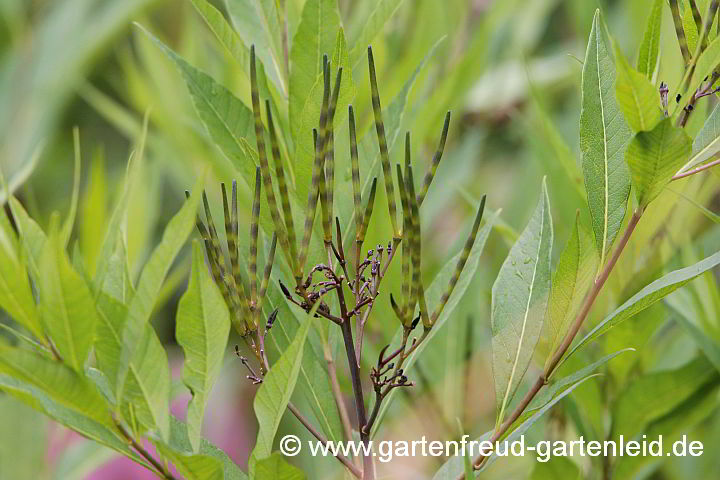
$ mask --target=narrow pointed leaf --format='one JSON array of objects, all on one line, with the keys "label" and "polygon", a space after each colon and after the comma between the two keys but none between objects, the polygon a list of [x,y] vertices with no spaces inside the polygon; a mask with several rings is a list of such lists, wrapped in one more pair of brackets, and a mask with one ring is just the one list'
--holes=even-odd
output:
[{"label": "narrow pointed leaf", "polygon": [[60,234],[64,246],[67,246],[75,223],[79,198],[80,181],[81,171],[81,161],[79,128],[75,127],[73,131],[74,159],[74,166],[73,185],[70,204],[70,210],[66,219],[62,226]]},{"label": "narrow pointed leaf", "polygon": [[256,395],[253,405],[260,426],[255,447],[251,455],[250,466],[250,471],[253,472],[253,464],[268,457],[272,454],[273,441],[283,414],[285,411],[295,386],[298,377],[306,339],[313,321],[313,316],[319,301],[308,315],[292,342],[270,369]]},{"label": "narrow pointed leaf", "polygon": [[13,319],[26,328],[38,339],[43,339],[43,331],[28,278],[27,272],[22,262],[19,242],[4,210],[0,208],[0,309],[5,310]]},{"label": "narrow pointed leaf", "polygon": [[647,308],[703,273],[720,265],[720,251],[690,266],[673,271],[654,281],[639,291],[614,311],[608,315],[595,327],[573,346],[567,356],[571,355],[586,344],[607,332],[611,328]]},{"label": "narrow pointed leaf", "polygon": [[374,3],[374,7],[367,12],[367,17],[357,21],[362,25],[362,29],[357,37],[351,40],[351,44],[355,45],[350,54],[351,65],[354,67],[362,60],[365,53],[365,48],[372,43],[375,38],[383,29],[388,20],[394,15],[404,2],[404,0],[379,0]]},{"label": "narrow pointed leaf", "polygon": [[558,261],[552,282],[552,290],[549,302],[548,318],[544,334],[544,344],[549,357],[561,343],[567,333],[569,327],[580,307],[585,295],[593,281],[597,268],[598,257],[592,241],[591,233],[582,225],[578,212],[573,230],[570,238]]},{"label": "narrow pointed leaf", "polygon": [[64,243],[58,231],[53,231],[45,245],[40,264],[42,274],[39,285],[41,318],[45,331],[53,342],[65,362],[78,372],[82,372],[93,342],[97,318],[93,297],[83,277],[74,270],[64,249]]},{"label": "narrow pointed leaf", "polygon": [[636,132],[652,130],[663,117],[663,112],[660,107],[660,99],[658,90],[651,84],[648,78],[631,67],[616,42],[614,43],[615,64],[617,68],[617,78],[615,87],[617,102],[629,126]]},{"label": "narrow pointed leaf", "polygon": [[615,78],[615,71],[603,37],[604,25],[597,10],[594,18],[583,67],[582,84],[582,108],[580,120],[580,145],[582,157],[582,164],[596,244],[601,259],[600,264],[604,264],[604,259],[620,229],[624,218],[630,189],[630,175],[624,159],[624,152],[631,133],[617,106],[613,89]]},{"label": "narrow pointed leaf", "polygon": [[540,200],[530,221],[509,253],[501,268],[492,290],[491,320],[492,332],[493,371],[495,382],[497,421],[498,426],[504,420],[505,414],[528,367],[541,332],[546,314],[551,284],[551,272],[550,265],[553,236],[551,213],[546,185],[544,181]]},{"label": "narrow pointed leaf", "polygon": [[629,145],[626,154],[627,162],[631,171],[631,176],[639,206],[644,207],[657,197],[685,161],[691,150],[691,140],[683,128],[673,127],[671,118],[665,118],[652,131],[637,133]]},{"label": "narrow pointed leaf", "polygon": [[199,450],[204,412],[212,388],[219,375],[230,329],[229,313],[225,302],[217,287],[209,277],[200,245],[197,241],[193,243],[193,256],[191,277],[187,290],[179,302],[176,320],[176,339],[184,351],[184,359],[183,380],[192,393],[192,398],[188,406],[187,418],[189,439],[195,451]]},{"label": "narrow pointed leaf", "polygon": [[271,456],[257,463],[255,475],[255,480],[305,480],[306,476],[300,469],[288,463],[280,453],[274,452]]}]

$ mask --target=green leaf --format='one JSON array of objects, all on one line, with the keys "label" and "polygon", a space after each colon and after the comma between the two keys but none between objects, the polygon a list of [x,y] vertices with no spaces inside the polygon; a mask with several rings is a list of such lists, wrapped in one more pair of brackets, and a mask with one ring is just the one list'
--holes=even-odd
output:
[{"label": "green leaf", "polygon": [[155,442],[156,446],[163,456],[167,458],[184,478],[202,480],[224,480],[223,464],[217,459],[206,455],[198,454],[192,454],[177,452],[161,442]]},{"label": "green leaf", "polygon": [[9,201],[12,213],[22,240],[22,247],[25,253],[25,258],[31,274],[37,282],[41,276],[39,264],[47,240],[47,236],[41,228],[28,214],[24,208],[14,196],[11,196]]},{"label": "green leaf", "polygon": [[242,38],[246,46],[254,44],[257,55],[272,81],[277,87],[284,97],[288,96],[287,79],[282,43],[283,25],[276,1],[260,0],[225,0],[226,5],[235,29]]},{"label": "green leaf", "polygon": [[196,470],[202,469],[212,476],[208,478],[214,478],[214,466],[217,461],[222,467],[223,476],[224,480],[247,480],[247,476],[228,456],[225,452],[206,440],[201,438],[199,453],[194,455],[193,449],[188,439],[187,425],[171,416],[170,421],[170,439],[165,443],[153,435],[154,443],[170,456],[176,465],[181,464],[178,468],[183,468],[187,478],[201,478],[187,472],[190,467]]},{"label": "green leaf", "polygon": [[631,171],[632,180],[639,206],[643,208],[658,196],[687,157],[691,149],[691,141],[684,129],[673,127],[671,118],[664,118],[652,131],[637,133],[629,145],[626,154],[627,162]]},{"label": "green leaf", "polygon": [[690,160],[681,167],[678,172],[689,170],[693,167],[713,158],[720,152],[720,105],[717,105],[712,112],[695,138],[692,145],[692,154]]},{"label": "green leaf", "polygon": [[[311,343],[304,351],[298,377],[298,389],[302,391],[316,418],[320,427],[330,441],[339,441],[343,439],[342,427],[329,380],[322,353],[316,352]],[[301,326],[305,313],[296,313],[292,310],[276,282],[272,282],[268,287],[266,305],[268,312],[278,307],[282,322],[276,322],[266,340],[266,345],[272,345],[278,353],[285,351],[292,342]]]},{"label": "green leaf", "polygon": [[253,185],[255,173],[255,153],[249,146],[249,142],[255,142],[254,122],[251,110],[227,89],[205,73],[195,68],[143,27],[138,26],[175,64],[182,75],[188,89],[196,111],[210,136],[216,145],[242,176],[247,185]]},{"label": "green leaf", "polygon": [[578,342],[574,346],[566,356],[571,355],[581,347],[605,333],[611,328],[647,308],[703,273],[715,267],[720,264],[720,251],[692,265],[673,271],[647,285],[605,318]]},{"label": "green leaf", "polygon": [[319,305],[319,301],[313,308],[298,331],[293,341],[278,360],[269,370],[256,394],[253,404],[256,416],[260,425],[255,446],[249,462],[250,476],[253,477],[254,468],[260,460],[270,457],[274,438],[295,386],[300,368],[305,342],[312,324],[315,311]]},{"label": "green leaf", "polygon": [[183,380],[192,393],[192,398],[188,406],[187,419],[189,439],[195,451],[199,450],[204,411],[210,392],[220,372],[230,329],[230,322],[228,309],[218,288],[209,276],[204,259],[204,254],[198,242],[194,240],[192,270],[189,284],[186,292],[179,301],[176,319],[176,338],[179,345],[183,348],[185,361],[183,372]]},{"label": "green leaf", "polygon": [[118,399],[124,399],[125,386],[131,364],[137,366],[137,379],[142,383],[131,391],[138,393],[147,404],[152,414],[152,422],[149,426],[157,426],[166,438],[169,428],[169,403],[170,379],[166,353],[158,343],[156,335],[148,335],[147,327],[156,299],[168,270],[194,227],[197,209],[201,195],[203,178],[196,182],[191,195],[180,210],[169,222],[163,234],[161,241],[152,253],[142,272],[135,295],[130,302],[122,336],[122,349],[117,368],[116,388]]},{"label": "green leaf", "polygon": [[652,421],[660,418],[678,406],[709,382],[719,383],[720,379],[720,374],[706,358],[702,355],[678,369],[646,374],[635,379],[619,396],[613,405],[612,414],[613,422],[611,438],[617,440],[622,436],[627,439],[631,439],[644,432],[644,428]]},{"label": "green leaf", "polygon": [[306,480],[306,475],[300,469],[286,462],[280,453],[274,452],[271,456],[257,463],[255,477],[256,480]]},{"label": "green leaf", "polygon": [[[307,0],[304,5],[300,22],[296,33],[293,39],[290,55],[291,66],[289,92],[289,117],[294,140],[297,144],[301,135],[310,136],[312,130],[300,130],[303,125],[302,116],[306,102],[313,98],[313,87],[318,82],[322,83],[322,69],[323,55],[330,57],[335,48],[341,21],[336,0]],[[351,69],[344,65],[344,74],[343,78],[344,82],[351,78]],[[313,120],[313,125],[317,124],[319,116],[319,108]],[[333,59],[333,70],[338,67],[337,60]],[[322,99],[322,85],[320,91]],[[343,108],[337,110],[343,112]]]},{"label": "green leaf", "polygon": [[497,414],[496,425],[502,423],[507,409],[531,361],[535,347],[541,333],[546,315],[551,285],[551,269],[550,264],[553,239],[552,221],[546,182],[543,180],[541,197],[533,215],[516,243],[512,247],[499,272],[492,289],[491,321],[492,333],[493,373],[495,384]]},{"label": "green leaf", "polygon": [[[692,56],[696,50],[699,34],[697,26],[695,22],[689,2],[689,0],[681,0],[678,2],[683,4],[683,16],[682,21],[689,52]],[[700,10],[703,15],[706,10]],[[701,8],[699,4],[697,8]]]},{"label": "green leaf", "polygon": [[15,379],[38,388],[43,392],[54,402],[102,425],[112,425],[112,421],[106,404],[103,398],[85,378],[64,364],[32,352],[12,347],[0,345],[0,373],[9,375]]},{"label": "green leaf", "polygon": [[[305,90],[303,107],[300,115],[296,141],[295,169],[296,173],[296,193],[301,202],[306,200],[311,183],[312,167],[315,152],[312,131],[317,126],[322,106],[323,92],[323,79],[320,75],[314,77],[312,88]],[[337,67],[342,67],[343,71],[334,120],[334,129],[339,132],[334,137],[340,137],[342,131],[337,128],[347,117],[348,106],[355,96],[355,87],[352,77],[352,70],[349,64],[346,42],[343,29],[341,27],[337,32],[335,47],[332,59],[333,70]],[[336,78],[334,73],[331,74],[332,82]]]},{"label": "green leaf", "polygon": [[228,23],[222,13],[210,3],[205,0],[191,0],[193,5],[197,11],[203,18],[210,29],[219,41],[236,61],[244,72],[249,72],[250,58],[249,50],[235,31]]},{"label": "green leaf", "polygon": [[582,82],[582,108],[580,120],[580,145],[585,183],[597,249],[600,253],[600,265],[604,264],[604,259],[620,229],[624,218],[630,189],[630,175],[624,159],[624,152],[631,133],[617,106],[613,90],[615,71],[603,37],[603,24],[598,10],[595,14],[583,67]]},{"label": "green leaf", "polygon": [[97,320],[97,316],[92,295],[83,277],[74,270],[64,249],[64,243],[60,233],[54,228],[45,244],[40,263],[41,275],[39,285],[41,319],[45,330],[65,362],[78,372],[82,372],[93,342]]},{"label": "green leaf", "polygon": [[657,67],[657,63],[660,38],[660,34],[662,27],[662,18],[663,0],[654,0],[650,12],[647,25],[639,48],[636,66],[638,71],[652,81]]},{"label": "green leaf", "polygon": [[21,258],[19,242],[6,214],[4,209],[0,208],[0,308],[6,311],[10,317],[26,328],[38,339],[44,339],[43,331],[29,282],[28,275]]},{"label": "green leaf", "polygon": [[[478,232],[466,264],[448,301],[427,337],[404,362],[403,367],[406,372],[410,371],[411,367],[417,362],[423,352],[451,317],[476,274],[480,263],[480,259],[489,235],[498,222],[500,211],[496,211],[492,216],[487,218],[486,222]],[[431,309],[439,302],[455,270],[458,260],[462,254],[462,250],[448,260],[425,291],[426,300]],[[371,435],[375,435],[396,394],[396,389],[392,389],[384,400],[380,407]],[[392,345],[399,346],[403,334],[400,326],[394,335]]]},{"label": "green leaf", "polygon": [[558,261],[552,282],[552,289],[549,302],[548,319],[545,329],[544,339],[547,350],[548,360],[553,353],[563,340],[572,321],[575,317],[593,280],[597,268],[598,256],[593,244],[591,235],[582,224],[578,211],[574,228],[570,238]]},{"label": "green leaf", "polygon": [[663,112],[660,107],[660,97],[658,92],[647,77],[632,68],[623,54],[617,43],[613,41],[615,60],[615,64],[617,68],[617,76],[615,88],[618,105],[630,127],[637,132],[652,130],[663,117]]},{"label": "green leaf", "polygon": [[389,19],[394,15],[404,2],[404,0],[377,0],[373,8],[363,11],[366,16],[366,18],[356,20],[362,25],[362,29],[357,37],[352,40],[352,44],[356,46],[351,50],[350,57],[350,62],[353,67],[357,65],[365,55],[367,47],[371,44],[375,38],[382,30]]},{"label": "green leaf", "polygon": [[90,275],[94,276],[100,252],[107,227],[107,202],[108,194],[107,175],[103,151],[99,149],[93,156],[87,186],[81,200],[81,223],[79,231],[79,240],[84,262]]}]

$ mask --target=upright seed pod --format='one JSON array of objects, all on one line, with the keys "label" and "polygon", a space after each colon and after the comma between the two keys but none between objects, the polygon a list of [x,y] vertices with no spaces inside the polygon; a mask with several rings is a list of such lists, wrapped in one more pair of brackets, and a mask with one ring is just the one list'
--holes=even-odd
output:
[{"label": "upright seed pod", "polygon": [[262,306],[270,279],[274,262],[275,250],[276,252],[277,235],[273,232],[271,243],[264,270],[262,282],[260,287],[259,298],[257,307],[257,311],[260,312],[262,311]]},{"label": "upright seed pod", "polygon": [[451,113],[449,110],[446,115],[439,144],[426,173],[422,187],[417,199],[418,205],[422,205],[424,199],[435,175],[443,154],[448,133]]},{"label": "upright seed pod", "polygon": [[452,276],[447,287],[433,313],[429,323],[433,326],[447,303],[453,291],[469,257],[475,241],[483,215],[487,195],[483,195],[470,233],[465,243],[460,257],[458,260]]},{"label": "upright seed pod", "polygon": [[296,236],[292,211],[284,169],[283,161],[276,134],[269,100],[266,100],[266,109],[271,145],[271,150],[275,166],[275,170],[281,202],[290,251],[290,256],[297,259]]},{"label": "upright seed pod", "polygon": [[[332,223],[334,192],[334,171],[335,167],[334,162],[334,116],[337,104],[342,77],[342,68],[338,69],[328,112],[325,166],[325,174],[327,213],[328,216],[326,222],[330,227]],[[325,238],[324,239],[326,244],[332,243],[332,231],[329,226],[328,231],[324,231]]]},{"label": "upright seed pod", "polygon": [[296,270],[294,269],[296,259],[292,256],[285,228],[281,220],[274,193],[266,151],[264,137],[264,131],[261,116],[257,77],[254,44],[251,47],[251,63],[250,67],[251,87],[251,93],[257,149],[263,182],[271,217],[282,247],[284,251],[291,269]]},{"label": "upright seed pod", "polygon": [[395,196],[392,176],[387,143],[384,125],[382,117],[382,112],[377,83],[374,60],[371,47],[368,47],[368,59],[374,117],[379,146],[381,161],[390,218],[393,231],[396,238],[400,238],[400,233],[397,227]]},{"label": "upright seed pod", "polygon": [[402,262],[402,291],[403,297],[400,309],[403,325],[408,326],[412,320],[412,311],[408,312],[410,306],[411,286],[410,266],[411,260],[411,253],[412,223],[409,202],[401,167],[397,163],[396,170],[403,213],[403,234],[402,247],[403,251]]},{"label": "upright seed pod", "polygon": [[260,169],[256,167],[256,174],[254,195],[252,209],[250,231],[250,248],[249,265],[250,287],[250,297],[251,309],[255,312],[255,307],[258,301],[257,290],[257,250],[259,227],[260,203],[260,188],[261,176]]},{"label": "upright seed pod", "polygon": [[348,116],[350,143],[350,150],[353,192],[353,196],[356,230],[356,234],[360,231],[363,220],[362,217],[362,194],[360,182],[360,176],[355,123],[354,112],[352,105],[348,106]]},{"label": "upright seed pod", "polygon": [[308,196],[308,204],[304,227],[304,233],[299,256],[300,269],[302,272],[307,257],[317,205],[318,197],[325,199],[324,176],[323,168],[324,158],[324,149],[327,119],[328,114],[330,91],[330,81],[327,55],[325,55],[323,60],[324,70],[324,84],[323,99],[320,118],[320,131],[315,144],[315,159],[312,173],[311,186]]},{"label": "upright seed pod", "polygon": [[[411,257],[412,267],[412,291],[419,307],[423,325],[427,330],[432,327],[427,309],[421,277],[421,235],[419,211],[414,185],[412,166],[408,164],[406,172],[406,185],[407,195],[410,204],[412,228],[412,253]],[[410,312],[414,311],[414,303],[413,308]]]}]

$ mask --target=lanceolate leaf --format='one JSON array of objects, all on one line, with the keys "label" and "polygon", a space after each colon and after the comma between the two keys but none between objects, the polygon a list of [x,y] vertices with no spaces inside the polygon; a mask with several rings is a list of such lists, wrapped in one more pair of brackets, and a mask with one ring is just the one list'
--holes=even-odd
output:
[{"label": "lanceolate leaf", "polygon": [[92,295],[82,276],[74,270],[64,249],[64,243],[58,231],[54,229],[45,245],[40,263],[41,275],[39,284],[41,317],[44,328],[65,362],[78,372],[82,372],[94,338],[97,316]]},{"label": "lanceolate leaf", "polygon": [[583,67],[582,84],[582,108],[580,120],[580,142],[583,171],[597,249],[600,253],[600,265],[604,263],[605,255],[610,248],[622,224],[630,190],[630,178],[628,169],[624,159],[624,152],[631,133],[617,106],[613,89],[615,74],[612,60],[609,55],[603,36],[604,25],[601,21],[599,11],[596,11]]},{"label": "lanceolate leaf", "polygon": [[640,312],[708,270],[720,265],[720,251],[692,265],[672,272],[649,284],[634,295],[613,312],[607,316],[572,348],[568,356],[592,340],[600,336],[616,325]]},{"label": "lanceolate leaf", "polygon": [[582,225],[578,211],[574,228],[570,238],[559,260],[553,277],[548,314],[546,346],[548,350],[548,359],[563,340],[571,323],[580,307],[585,295],[593,280],[597,267],[598,257],[592,241],[591,233]]},{"label": "lanceolate leaf", "polygon": [[32,276],[36,280],[40,278],[40,273],[39,264],[47,239],[45,232],[40,227],[29,215],[17,199],[11,195],[9,202],[13,216],[19,231],[22,247],[25,253],[25,258]]},{"label": "lanceolate leaf", "polygon": [[[469,257],[454,289],[445,307],[434,324],[427,337],[406,360],[403,365],[404,370],[409,372],[427,346],[450,318],[465,293],[476,273],[480,262],[480,258],[487,240],[499,217],[500,211],[486,217],[486,222],[480,229],[477,234]],[[458,260],[463,252],[461,251],[448,261],[439,272],[425,291],[426,300],[430,308],[434,308],[440,300],[455,270]],[[371,433],[374,437],[384,416],[387,412],[398,389],[393,389],[384,400],[381,407]],[[393,339],[392,345],[398,346],[402,337],[402,328],[399,328]]]},{"label": "lanceolate leaf", "polygon": [[644,207],[657,197],[665,186],[670,182],[672,177],[685,160],[691,150],[691,141],[684,129],[673,127],[671,118],[665,118],[651,131],[638,133],[629,144],[626,155],[639,205]]},{"label": "lanceolate leaf", "polygon": [[626,120],[632,129],[637,132],[652,130],[663,117],[663,112],[660,108],[660,99],[658,91],[645,76],[634,69],[630,66],[616,42],[614,42],[615,63],[617,67],[616,95],[619,106]]},{"label": "lanceolate leaf", "polygon": [[717,105],[707,119],[693,142],[692,149],[692,155],[689,161],[683,165],[680,171],[685,171],[714,157],[720,152],[720,105]]},{"label": "lanceolate leaf", "polygon": [[[142,360],[142,365],[138,365],[138,379],[145,384],[142,393],[153,414],[155,426],[166,436],[169,429],[169,398],[170,380],[166,354],[162,348],[158,351],[155,345],[156,336],[147,334],[146,330],[154,304],[165,277],[172,263],[194,226],[197,209],[201,195],[202,178],[193,187],[193,193],[180,210],[168,223],[160,243],[153,252],[144,268],[138,284],[137,290],[128,307],[128,312],[122,335],[122,349],[118,364],[116,383],[118,399],[122,399],[130,365]],[[155,361],[156,365],[148,364],[150,360]],[[153,353],[152,359],[148,353]]]},{"label": "lanceolate leaf", "polygon": [[293,341],[288,348],[270,369],[257,392],[253,405],[260,426],[255,447],[249,460],[251,476],[253,476],[253,466],[259,461],[269,457],[272,452],[273,441],[282,416],[285,411],[296,383],[307,336],[313,321],[313,317],[319,303],[317,302],[302,324]]},{"label": "lanceolate leaf", "polygon": [[180,453],[167,446],[162,442],[156,442],[159,451],[175,466],[178,471],[185,478],[208,480],[224,480],[223,465],[219,460],[206,455],[198,454]]},{"label": "lanceolate leaf", "polygon": [[203,252],[197,240],[193,244],[193,255],[192,270],[188,289],[179,302],[176,323],[176,339],[183,348],[185,361],[183,373],[183,380],[190,390],[193,396],[188,406],[187,421],[189,438],[195,452],[199,448],[204,411],[211,390],[220,372],[230,329],[230,322],[228,309],[217,287],[211,279],[206,268]]},{"label": "lanceolate leaf", "polygon": [[[308,135],[310,131],[301,131],[302,121],[301,117],[308,95],[317,81],[322,79],[322,69],[323,55],[330,55],[335,49],[338,30],[340,26],[340,16],[336,0],[307,0],[304,5],[302,15],[298,29],[293,40],[290,55],[291,69],[290,80],[289,114],[291,127],[295,142],[299,141],[299,135]],[[345,73],[349,74],[352,70],[345,67]],[[333,67],[340,66],[334,63]],[[317,115],[314,122],[317,123]]]},{"label": "lanceolate leaf", "polygon": [[639,48],[637,62],[637,70],[651,81],[656,71],[662,22],[663,0],[654,0],[640,47]]},{"label": "lanceolate leaf", "polygon": [[195,8],[205,21],[220,42],[227,50],[237,62],[244,71],[247,72],[250,64],[250,57],[249,50],[242,40],[225,19],[221,12],[216,9],[211,3],[206,0],[191,0]]},{"label": "lanceolate leaf", "polygon": [[253,185],[255,172],[255,153],[249,146],[248,142],[254,143],[255,136],[252,112],[242,102],[223,86],[219,84],[211,77],[192,66],[149,32],[142,27],[139,27],[176,65],[184,79],[198,115],[205,126],[210,136],[221,151],[243,177],[247,185]]},{"label": "lanceolate leaf", "polygon": [[43,339],[43,332],[28,278],[28,274],[21,260],[19,242],[5,213],[4,209],[0,208],[0,308],[6,311],[13,319],[26,328],[38,339]]},{"label": "lanceolate leaf", "polygon": [[540,200],[533,215],[503,264],[493,286],[491,312],[493,364],[496,399],[497,415],[496,424],[502,423],[506,411],[528,367],[541,332],[546,314],[551,285],[551,273],[550,264],[553,239],[552,221],[546,184],[544,179]]}]

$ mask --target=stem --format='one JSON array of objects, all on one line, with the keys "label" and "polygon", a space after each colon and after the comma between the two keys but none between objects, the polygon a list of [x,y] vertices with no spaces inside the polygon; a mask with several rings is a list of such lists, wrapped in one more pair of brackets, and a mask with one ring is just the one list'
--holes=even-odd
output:
[{"label": "stem", "polygon": [[[615,251],[603,270],[596,279],[586,297],[582,307],[565,339],[555,352],[547,366],[537,379],[520,403],[511,414],[495,431],[490,440],[493,444],[500,439],[520,416],[548,380],[571,345],[604,285],[623,251],[643,214],[643,210],[639,207],[634,212]],[[473,460],[474,469],[479,469],[488,456],[484,452]],[[457,480],[465,480],[464,473],[457,477]]]},{"label": "stem", "polygon": [[691,170],[679,173],[672,177],[671,181],[675,181],[695,174],[702,171],[709,169],[715,166],[720,164],[720,158],[713,161]]},{"label": "stem", "polygon": [[[361,440],[364,445],[369,445],[369,433],[364,433],[364,427],[367,423],[362,384],[360,378],[359,366],[356,361],[356,356],[352,333],[352,329],[349,319],[345,319],[341,326],[347,357],[353,389],[356,407]],[[374,480],[374,468],[371,454],[363,457],[363,480]]]},{"label": "stem", "polygon": [[331,387],[343,428],[344,433],[346,440],[352,440],[352,431],[351,424],[348,412],[342,397],[342,392],[339,384],[334,360],[328,344],[324,342],[324,356],[327,364]]},{"label": "stem", "polygon": [[115,418],[113,418],[115,425],[128,442],[129,445],[154,467],[153,473],[167,480],[176,480],[176,479],[163,464],[156,459],[140,444],[126,428],[126,427]]}]

